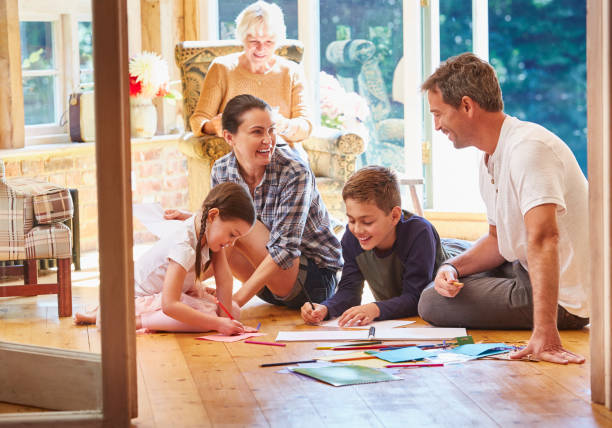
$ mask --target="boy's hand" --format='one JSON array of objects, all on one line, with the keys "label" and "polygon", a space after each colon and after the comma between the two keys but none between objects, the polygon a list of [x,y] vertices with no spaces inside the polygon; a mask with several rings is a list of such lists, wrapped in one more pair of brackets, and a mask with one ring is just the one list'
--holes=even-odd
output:
[{"label": "boy's hand", "polygon": [[168,209],[164,211],[164,219],[167,220],[184,220],[188,219],[191,215],[191,213],[177,209]]},{"label": "boy's hand", "polygon": [[243,324],[235,320],[232,320],[228,318],[222,317],[218,317],[217,322],[218,324],[216,330],[223,335],[235,335],[244,333],[245,331]]},{"label": "boy's hand", "polygon": [[434,287],[437,292],[441,295],[447,297],[452,298],[456,296],[462,288],[463,284],[458,282],[457,273],[453,267],[449,265],[442,265],[438,270],[434,282]]},{"label": "boy's hand", "polygon": [[341,327],[346,327],[367,325],[380,315],[380,308],[374,303],[368,303],[368,304],[352,307],[345,311],[340,317],[337,324]]},{"label": "boy's hand", "polygon": [[301,309],[301,313],[302,317],[307,324],[317,324],[324,320],[328,312],[328,308],[324,305],[319,304],[315,303],[313,304],[315,308],[314,310],[309,302],[306,302]]}]

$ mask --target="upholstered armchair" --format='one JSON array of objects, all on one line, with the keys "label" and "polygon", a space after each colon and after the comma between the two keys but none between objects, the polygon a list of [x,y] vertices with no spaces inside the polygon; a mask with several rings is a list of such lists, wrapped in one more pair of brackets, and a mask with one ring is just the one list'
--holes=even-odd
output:
[{"label": "upholstered armchair", "polygon": [[[185,41],[178,44],[175,49],[175,58],[181,74],[183,94],[183,113],[187,131],[180,143],[180,149],[188,157],[189,189],[190,210],[196,210],[210,189],[210,176],[212,167],[215,161],[230,151],[230,147],[222,138],[214,136],[194,137],[189,126],[189,120],[198,102],[202,83],[212,61],[217,57],[243,50],[242,44],[235,40],[209,42]],[[363,139],[356,134],[323,128],[317,128],[302,144],[309,157],[310,166],[316,178],[318,188],[330,213],[337,219],[345,219],[344,205],[341,196],[341,190],[346,180],[354,171],[357,158],[365,149]],[[277,54],[299,63],[303,54],[303,48],[300,42],[295,40],[288,40],[277,48]]]},{"label": "upholstered armchair", "polygon": [[[71,230],[62,222],[73,217],[73,202],[68,189],[52,185],[42,180],[30,178],[5,178],[4,164],[0,159],[0,261],[24,261],[24,265],[8,265],[0,267],[0,272],[24,275],[24,285],[0,286],[0,297],[15,296],[31,296],[43,294],[58,294],[58,312],[60,317],[70,316],[72,312],[71,283],[71,269],[72,247]],[[57,284],[39,284],[37,279],[38,259],[57,259]]]},{"label": "upholstered armchair", "polygon": [[371,114],[367,124],[371,134],[371,139],[366,157],[366,164],[381,164],[390,166],[399,171],[404,171],[403,157],[398,155],[402,150],[404,142],[403,118],[403,108],[391,102],[376,56],[376,46],[369,40],[342,40],[330,43],[326,50],[326,59],[334,65],[337,78],[345,90],[356,92],[365,98],[370,109]]}]

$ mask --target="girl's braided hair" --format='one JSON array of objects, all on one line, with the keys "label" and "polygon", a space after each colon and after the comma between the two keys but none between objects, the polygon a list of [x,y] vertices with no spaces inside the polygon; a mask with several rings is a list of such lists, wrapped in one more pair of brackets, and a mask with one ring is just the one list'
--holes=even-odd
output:
[{"label": "girl's braided hair", "polygon": [[195,266],[196,280],[200,278],[200,274],[207,269],[210,262],[210,258],[202,270],[201,257],[202,240],[205,234],[206,227],[206,223],[210,209],[215,208],[219,209],[219,215],[222,220],[240,219],[252,226],[256,218],[254,205],[251,197],[246,188],[241,185],[231,182],[226,182],[217,185],[211,190],[203,202],[201,210],[202,212],[200,230],[195,250],[196,254]]}]

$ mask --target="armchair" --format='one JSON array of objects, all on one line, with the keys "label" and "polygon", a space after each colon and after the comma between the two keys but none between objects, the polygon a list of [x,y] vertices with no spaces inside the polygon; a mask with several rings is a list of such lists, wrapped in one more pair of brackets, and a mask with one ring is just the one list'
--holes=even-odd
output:
[{"label": "armchair", "polygon": [[[61,222],[73,217],[73,203],[68,189],[58,187],[41,180],[29,178],[5,178],[4,164],[0,159],[0,260],[5,261],[24,260],[24,265],[2,266],[0,272],[24,275],[24,286],[0,286],[0,297],[15,296],[32,296],[42,294],[58,294],[58,312],[60,317],[71,316],[72,312],[71,285],[71,265],[72,249],[71,230]],[[57,259],[57,284],[39,284],[37,279],[38,259]]]},{"label": "armchair", "polygon": [[[210,176],[212,167],[215,161],[230,151],[230,147],[222,138],[214,136],[194,137],[189,128],[189,119],[197,104],[200,94],[202,83],[212,61],[217,57],[243,50],[242,44],[235,40],[209,42],[185,41],[177,44],[175,51],[175,59],[181,75],[183,94],[183,113],[187,131],[179,144],[180,150],[188,157],[189,191],[189,209],[196,210],[210,189]],[[308,154],[311,168],[316,177],[317,185],[328,210],[333,217],[345,219],[345,212],[341,194],[342,187],[347,178],[354,172],[357,157],[365,151],[365,144],[361,137],[356,134],[323,128],[314,129],[309,138],[301,143]],[[303,47],[299,41],[288,40],[277,48],[277,54],[299,63],[302,59]]]},{"label": "armchair", "polygon": [[333,64],[336,70],[336,76],[345,90],[357,92],[365,98],[370,108],[371,114],[367,124],[371,134],[370,147],[366,155],[366,164],[380,164],[389,166],[399,171],[404,171],[403,157],[398,155],[402,150],[404,143],[404,133],[403,108],[391,102],[377,59],[375,58],[376,48],[372,42],[367,40],[343,40],[331,42],[326,49],[326,59]]}]

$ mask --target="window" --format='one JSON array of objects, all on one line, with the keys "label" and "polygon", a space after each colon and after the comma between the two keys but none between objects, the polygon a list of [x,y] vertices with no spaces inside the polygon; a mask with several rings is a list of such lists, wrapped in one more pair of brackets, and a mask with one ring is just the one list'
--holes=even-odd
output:
[{"label": "window", "polygon": [[[361,159],[361,164],[380,164],[391,167],[400,172],[405,170],[403,151],[404,144],[403,103],[404,99],[402,91],[403,74],[400,70],[403,66],[403,30],[402,1],[388,0],[373,2],[369,0],[338,0],[320,2],[320,34],[321,70],[327,74],[322,76],[321,99],[325,99],[325,92],[331,90],[324,82],[335,85],[334,78],[350,96],[332,95],[329,99],[338,103],[328,113],[323,109],[323,122],[333,127],[335,122],[342,127],[359,131],[368,140],[368,149]],[[366,117],[358,111],[360,103],[370,113]],[[345,113],[335,118],[337,109]],[[329,115],[335,117],[330,122]],[[359,94],[359,98],[350,93]]]},{"label": "window", "polygon": [[56,122],[56,104],[58,88],[58,70],[56,64],[56,56],[54,52],[54,22],[36,22],[20,22],[22,69],[25,121],[25,125],[51,124]]},{"label": "window", "polygon": [[91,88],[93,83],[92,39],[90,1],[84,0],[57,3],[39,0],[33,0],[26,2],[19,2],[22,75],[26,132],[26,145],[60,142],[69,142],[67,127],[68,96],[83,87]]}]

